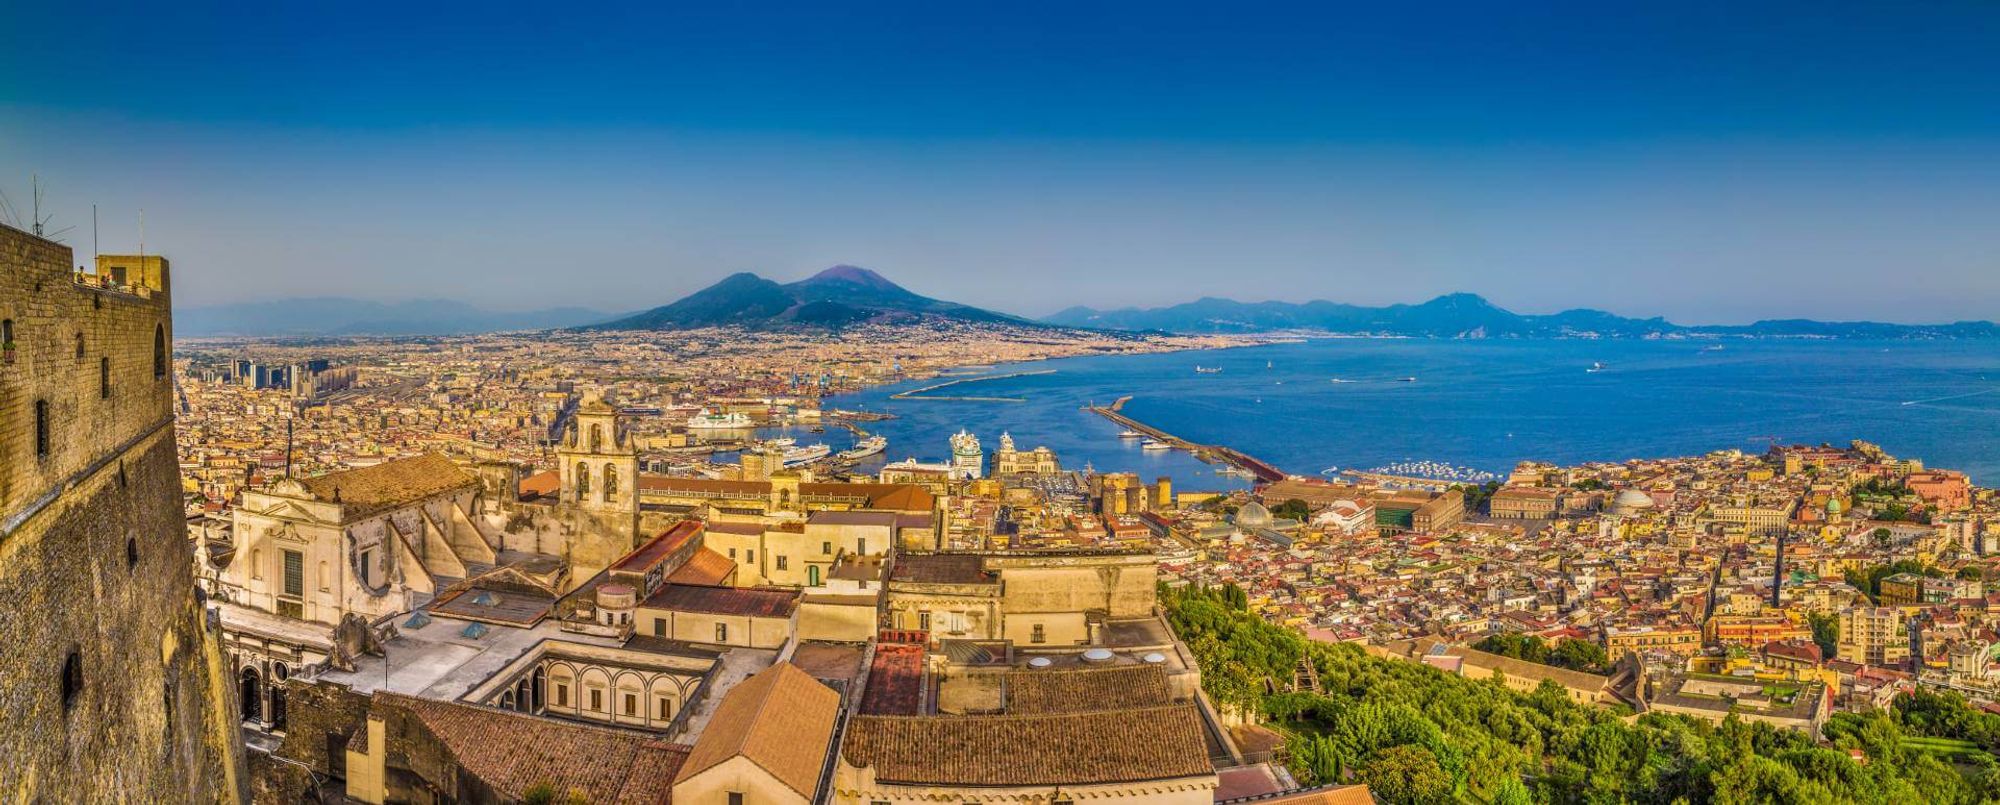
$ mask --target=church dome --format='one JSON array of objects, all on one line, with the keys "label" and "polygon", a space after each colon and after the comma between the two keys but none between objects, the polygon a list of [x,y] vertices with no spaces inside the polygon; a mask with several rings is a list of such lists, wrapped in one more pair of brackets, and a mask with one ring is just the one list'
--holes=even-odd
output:
[{"label": "church dome", "polygon": [[1253,501],[1245,504],[1238,510],[1235,520],[1237,527],[1244,529],[1262,529],[1271,527],[1273,518],[1269,510],[1261,504]]},{"label": "church dome", "polygon": [[1611,507],[1614,513],[1629,514],[1652,508],[1654,504],[1652,498],[1643,492],[1636,489],[1627,489],[1618,493],[1614,498]]}]

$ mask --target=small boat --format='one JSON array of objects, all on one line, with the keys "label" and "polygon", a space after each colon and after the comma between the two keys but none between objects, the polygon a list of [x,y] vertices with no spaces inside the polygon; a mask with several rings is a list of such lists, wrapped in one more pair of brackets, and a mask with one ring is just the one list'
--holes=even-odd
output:
[{"label": "small boat", "polygon": [[1133,439],[1140,438],[1144,435],[1134,430],[1127,429],[1122,431],[1117,436],[1122,439]]},{"label": "small boat", "polygon": [[1222,372],[1222,367],[1204,367],[1196,364],[1195,368],[1195,372],[1199,374],[1217,374]]},{"label": "small boat", "polygon": [[1142,450],[1151,451],[1160,451],[1172,449],[1171,446],[1163,442],[1151,439],[1147,439],[1142,445]]},{"label": "small boat", "polygon": [[1330,382],[1338,384],[1349,383],[1357,382],[1352,380],[1336,377],[1337,378],[1332,378]]},{"label": "small boat", "polygon": [[1715,352],[1724,350],[1724,346],[1719,344],[1705,346],[1701,351],[1704,352]]},{"label": "small boat", "polygon": [[1594,362],[1586,371],[1589,373],[1597,373],[1602,371],[1606,368],[1604,364],[1600,362]]},{"label": "small boat", "polygon": [[1397,382],[1416,382],[1417,378],[1413,376],[1405,377],[1399,378]]}]

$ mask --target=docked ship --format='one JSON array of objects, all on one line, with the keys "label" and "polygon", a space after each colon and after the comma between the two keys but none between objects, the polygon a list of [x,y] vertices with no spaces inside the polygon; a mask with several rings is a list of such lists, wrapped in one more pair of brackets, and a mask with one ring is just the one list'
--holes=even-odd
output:
[{"label": "docked ship", "polygon": [[1151,451],[1155,451],[1168,450],[1173,449],[1167,443],[1152,439],[1148,439],[1141,444],[1142,450]]},{"label": "docked ship", "polygon": [[1127,429],[1122,431],[1117,436],[1122,439],[1135,439],[1140,438],[1144,435],[1134,430]]},{"label": "docked ship", "polygon": [[698,430],[746,429],[753,427],[753,422],[748,415],[738,412],[712,412],[705,408],[692,415],[686,424],[688,428]]},{"label": "docked ship", "polygon": [[840,458],[844,460],[856,460],[882,453],[886,449],[887,441],[885,437],[879,436],[870,436],[858,441],[854,447],[839,454]]},{"label": "docked ship", "polygon": [[781,462],[786,467],[793,467],[817,461],[831,455],[832,451],[830,447],[822,442],[817,444],[789,448],[783,451]]}]

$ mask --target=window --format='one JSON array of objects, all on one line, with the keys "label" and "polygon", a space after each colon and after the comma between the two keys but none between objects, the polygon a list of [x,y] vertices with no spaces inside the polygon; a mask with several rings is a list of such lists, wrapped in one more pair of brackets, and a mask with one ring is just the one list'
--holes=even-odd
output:
[{"label": "window", "polygon": [[715,630],[717,643],[726,643],[728,640],[728,625],[724,623],[718,623]]},{"label": "window", "polygon": [[36,454],[38,459],[47,459],[50,453],[50,436],[49,405],[46,400],[37,400],[35,404],[36,432],[35,438]]},{"label": "window", "polygon": [[623,694],[624,715],[629,716],[637,716],[637,711],[636,703],[637,699],[636,694],[630,693]]},{"label": "window", "polygon": [[832,542],[828,541],[822,543],[822,554],[826,555],[830,555],[833,553]]},{"label": "window", "polygon": [[788,569],[788,557],[782,556],[778,556],[776,559],[776,566],[777,570],[783,571]]},{"label": "window", "polygon": [[286,550],[282,552],[283,570],[283,591],[285,595],[293,597],[302,597],[304,588],[303,571],[303,554],[297,551]]},{"label": "window", "polygon": [[1046,643],[1046,629],[1045,624],[1037,623],[1032,625],[1031,636],[1031,642],[1037,644]]},{"label": "window", "polygon": [[737,549],[732,547],[728,549],[728,554],[729,558],[733,561],[737,559]]},{"label": "window", "polygon": [[583,501],[590,491],[590,471],[586,463],[579,461],[575,467],[575,483],[579,501]]},{"label": "window", "polygon": [[560,707],[568,707],[568,693],[569,687],[567,684],[559,683],[555,686],[555,704]]},{"label": "window", "polygon": [[655,718],[659,720],[666,720],[670,718],[671,714],[671,698],[664,696],[658,696],[656,699],[656,714]]},{"label": "window", "polygon": [[139,558],[138,548],[135,537],[128,536],[126,547],[126,556],[128,563],[128,569],[132,569],[136,568]]},{"label": "window", "polygon": [[607,463],[604,467],[604,474],[603,493],[604,499],[608,501],[618,493],[618,476],[614,465]]},{"label": "window", "polygon": [[72,649],[66,659],[61,674],[60,684],[62,705],[66,711],[73,706],[77,697],[81,694],[83,685],[83,673],[80,654],[76,649]]},{"label": "window", "polygon": [[263,567],[262,562],[261,549],[252,549],[250,556],[250,569],[253,579],[263,579]]},{"label": "window", "polygon": [[602,452],[602,426],[598,424],[592,424],[590,431],[590,440],[589,447],[591,452],[596,453]]},{"label": "window", "polygon": [[14,336],[14,328],[12,319],[0,320],[0,350],[4,350],[4,361],[11,364],[14,360],[16,347]]},{"label": "window", "polygon": [[928,632],[931,628],[931,614],[928,612],[920,612],[918,615],[918,629]]},{"label": "window", "polygon": [[755,550],[746,549],[745,554],[745,562],[754,565],[756,561],[755,556]]},{"label": "window", "polygon": [[76,359],[81,360],[86,356],[85,341],[84,335],[80,332],[75,334],[74,353]]},{"label": "window", "polygon": [[110,373],[109,358],[104,356],[100,360],[100,399],[109,399],[111,395]]},{"label": "window", "polygon": [[156,324],[153,352],[153,372],[155,379],[164,378],[167,373],[168,353],[163,324]]},{"label": "window", "polygon": [[662,618],[653,618],[653,632],[654,636],[662,637],[666,636],[666,620]]},{"label": "window", "polygon": [[861,555],[866,555],[866,538],[857,538],[856,543],[856,554]]},{"label": "window", "polygon": [[603,711],[603,700],[602,702],[603,691],[599,689],[592,689],[589,691],[590,707],[591,711]]},{"label": "window", "polygon": [[727,805],[744,805],[744,796],[741,792],[728,792],[727,799]]},{"label": "window", "polygon": [[373,548],[361,552],[359,559],[359,575],[361,583],[365,586],[371,587],[375,586],[372,580],[373,572]]}]

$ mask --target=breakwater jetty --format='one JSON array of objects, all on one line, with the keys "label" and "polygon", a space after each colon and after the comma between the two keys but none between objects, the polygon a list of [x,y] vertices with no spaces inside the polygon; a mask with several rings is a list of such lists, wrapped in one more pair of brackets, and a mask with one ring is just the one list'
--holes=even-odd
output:
[{"label": "breakwater jetty", "polygon": [[1026,402],[1024,397],[952,395],[935,394],[935,392],[959,385],[1031,376],[1053,374],[1058,370],[1046,369],[958,378],[924,387],[905,391],[890,395],[891,399],[902,400],[958,401],[981,402]]},{"label": "breakwater jetty", "polygon": [[1125,428],[1135,431],[1175,449],[1183,450],[1207,463],[1224,463],[1246,470],[1261,483],[1283,480],[1288,475],[1275,466],[1230,447],[1196,443],[1173,435],[1125,415],[1122,410],[1132,397],[1128,395],[1119,398],[1108,406],[1089,405],[1084,408]]}]

